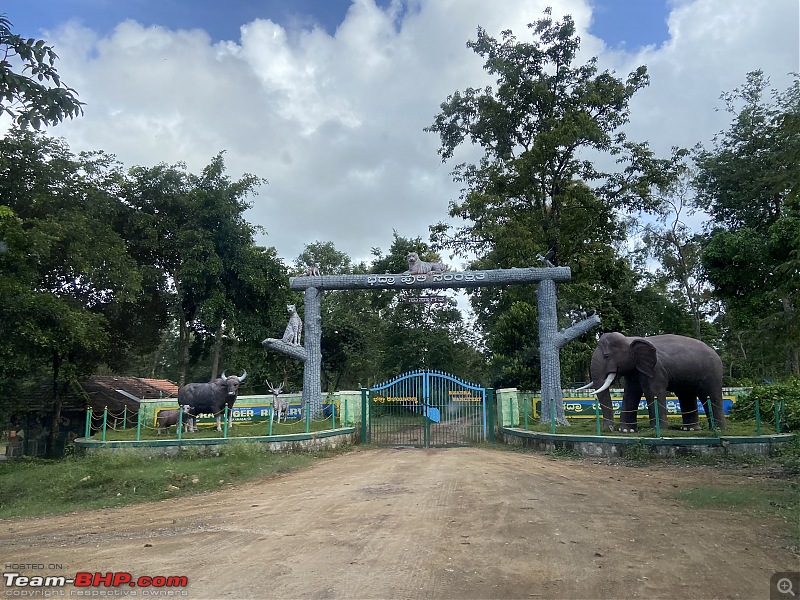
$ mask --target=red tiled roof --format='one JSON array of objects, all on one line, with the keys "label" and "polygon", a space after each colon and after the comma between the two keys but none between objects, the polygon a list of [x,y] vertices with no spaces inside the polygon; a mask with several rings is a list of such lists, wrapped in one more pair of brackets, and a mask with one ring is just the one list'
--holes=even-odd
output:
[{"label": "red tiled roof", "polygon": [[88,380],[81,382],[83,388],[88,392],[95,391],[111,395],[118,394],[117,390],[122,390],[140,399],[157,399],[177,396],[178,386],[174,383],[167,380],[159,380],[131,377],[109,376],[92,376]]},{"label": "red tiled roof", "polygon": [[177,398],[178,386],[169,380],[160,380],[131,377],[109,376],[93,376],[81,382],[81,386],[88,396],[90,405],[97,410],[107,407],[112,410],[121,410],[123,406],[127,406],[131,409],[138,410],[138,400]]},{"label": "red tiled roof", "polygon": [[141,381],[145,382],[151,386],[157,389],[162,390],[172,396],[178,397],[179,386],[175,383],[171,381],[167,380],[155,379],[150,379],[142,378]]}]

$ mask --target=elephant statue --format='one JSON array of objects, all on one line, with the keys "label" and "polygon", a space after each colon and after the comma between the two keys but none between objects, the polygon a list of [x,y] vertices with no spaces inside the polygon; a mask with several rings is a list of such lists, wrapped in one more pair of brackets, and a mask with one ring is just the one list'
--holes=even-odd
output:
[{"label": "elephant statue", "polygon": [[614,430],[614,413],[608,389],[618,377],[623,376],[625,381],[620,422],[620,432],[635,432],[637,425],[637,409],[643,394],[647,400],[651,426],[655,427],[653,399],[657,400],[660,428],[667,429],[666,397],[668,389],[678,397],[682,415],[682,430],[699,429],[698,399],[706,406],[706,399],[710,397],[713,417],[717,427],[725,429],[722,395],[723,364],[717,353],[703,342],[693,338],[670,334],[647,337],[627,337],[618,332],[610,332],[601,336],[592,356],[590,371],[592,382],[580,389],[593,389],[599,400],[605,429]]}]

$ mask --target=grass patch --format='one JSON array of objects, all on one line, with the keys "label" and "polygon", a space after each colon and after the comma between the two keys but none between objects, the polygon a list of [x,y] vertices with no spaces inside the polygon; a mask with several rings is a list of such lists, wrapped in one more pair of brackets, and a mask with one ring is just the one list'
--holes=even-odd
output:
[{"label": "grass patch", "polygon": [[773,485],[765,488],[763,482],[759,482],[758,487],[739,484],[734,487],[727,487],[708,485],[702,485],[674,494],[675,498],[687,502],[695,508],[707,508],[741,510],[745,510],[753,512],[776,511],[780,513],[784,511],[790,511],[786,514],[796,514],[800,505],[800,490],[796,484],[789,484],[785,487]]},{"label": "grass patch", "polygon": [[582,459],[583,457],[578,451],[569,449],[557,448],[547,453],[547,454],[554,457],[569,459]]},{"label": "grass patch", "polygon": [[786,525],[786,533],[794,552],[800,551],[800,481],[788,479],[776,479],[740,482],[733,486],[711,485],[702,485],[673,493],[671,497],[698,509],[718,509],[745,513],[761,517],[772,517],[782,519]]},{"label": "grass patch", "polygon": [[28,517],[120,506],[194,494],[306,467],[321,458],[333,455],[336,451],[282,454],[270,453],[256,444],[227,444],[218,456],[202,455],[190,447],[177,458],[145,457],[133,450],[102,451],[81,457],[70,457],[60,460],[26,459],[0,462],[0,518]]}]

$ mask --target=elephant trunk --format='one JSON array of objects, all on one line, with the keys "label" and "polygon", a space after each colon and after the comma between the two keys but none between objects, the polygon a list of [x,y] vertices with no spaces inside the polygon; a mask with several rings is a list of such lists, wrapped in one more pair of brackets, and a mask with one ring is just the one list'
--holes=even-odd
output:
[{"label": "elephant trunk", "polygon": [[601,409],[603,421],[603,428],[612,431],[614,430],[614,411],[611,401],[609,389],[611,385],[616,377],[616,372],[608,373],[605,380],[601,383],[599,379],[594,376],[597,371],[593,365],[592,372],[592,382],[575,391],[593,390],[588,393],[596,395]]},{"label": "elephant trunk", "polygon": [[602,421],[603,428],[613,432],[614,428],[614,411],[610,395],[610,393],[607,389],[596,393],[600,405],[602,416]]},{"label": "elephant trunk", "polygon": [[603,350],[598,343],[592,356],[590,368],[590,373],[592,381],[587,388],[594,388],[593,394],[597,397],[601,409],[603,420],[603,429],[614,431],[614,412],[609,389],[617,375],[617,364],[604,355]]}]

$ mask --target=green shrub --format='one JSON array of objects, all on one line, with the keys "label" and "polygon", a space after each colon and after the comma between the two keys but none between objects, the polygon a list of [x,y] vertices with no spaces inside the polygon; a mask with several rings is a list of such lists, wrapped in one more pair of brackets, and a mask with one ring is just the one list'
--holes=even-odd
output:
[{"label": "green shrub", "polygon": [[775,455],[775,460],[790,474],[800,474],[800,436],[795,436],[794,440],[788,443],[778,445]]},{"label": "green shrub", "polygon": [[783,415],[781,421],[781,430],[800,431],[800,379],[795,378],[783,382],[754,386],[749,395],[738,399],[734,406],[731,416],[731,420],[736,421],[754,420],[756,416],[755,407],[758,400],[762,423],[775,424],[775,413],[774,406],[775,402],[783,401]]}]

